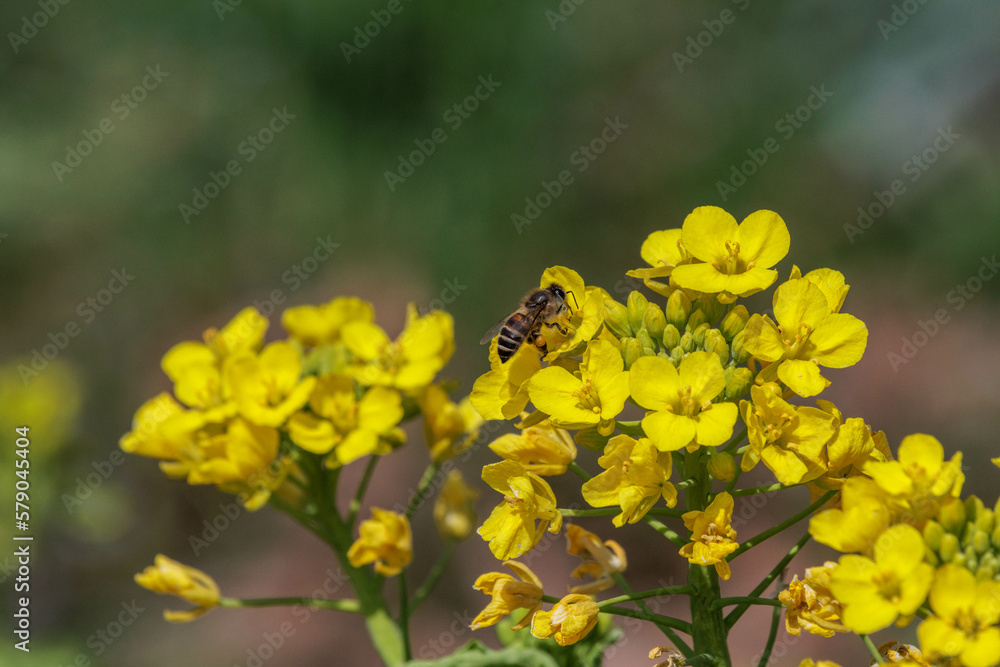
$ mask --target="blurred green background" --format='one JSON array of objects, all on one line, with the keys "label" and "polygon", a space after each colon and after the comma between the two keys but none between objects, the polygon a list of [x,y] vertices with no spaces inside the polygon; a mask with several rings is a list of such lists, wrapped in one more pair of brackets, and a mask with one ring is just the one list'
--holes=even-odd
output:
[{"label": "blurred green background", "polygon": [[[278,290],[285,306],[352,294],[374,301],[382,325],[396,334],[408,300],[426,309],[440,299],[456,319],[457,354],[445,372],[468,388],[489,365],[478,338],[553,264],[565,264],[625,300],[625,270],[640,267],[639,246],[650,231],[677,226],[696,205],[720,205],[740,219],[760,207],[780,212],[792,234],[792,250],[779,269],[837,267],[853,286],[844,309],[864,319],[872,332],[865,360],[838,374],[825,397],[886,432],[894,449],[908,432],[930,432],[966,455],[967,489],[993,501],[1000,398],[999,281],[974,281],[1000,250],[1000,7],[995,3],[720,1],[695,4],[581,1],[474,3],[257,1],[73,2],[15,0],[0,7],[7,44],[0,51],[0,316],[3,544],[11,545],[13,426],[32,426],[33,631],[31,656],[12,651],[13,636],[4,632],[0,663],[18,665],[157,665],[249,665],[255,650],[290,616],[287,610],[216,611],[190,625],[169,626],[159,612],[175,603],[138,588],[130,579],[160,551],[215,575],[226,594],[243,597],[307,594],[323,584],[333,564],[323,546],[268,509],[240,516],[197,556],[189,544],[232,498],[165,479],[150,460],[112,455],[140,402],[170,386],[158,363],[168,346],[224,323],[244,305],[265,303]],[[487,600],[470,586],[476,575],[496,567],[483,541],[465,543],[445,583],[414,624],[414,644],[428,656],[489,633],[463,627]],[[374,665],[358,619],[318,613],[262,665]],[[673,549],[650,549],[641,529],[614,532],[608,521],[584,525],[631,548],[635,588],[652,587],[682,571]],[[415,437],[376,477],[369,496],[390,507],[422,471],[426,456]],[[783,631],[772,664],[797,666],[800,656],[867,661],[860,641],[787,638]],[[626,637],[607,664],[643,664],[659,633],[625,624]],[[734,638],[734,664],[750,664],[770,618],[749,613]],[[570,564],[561,537],[529,564],[547,580],[564,580]],[[439,540],[427,516],[415,522],[418,573],[429,567]],[[35,375],[17,372],[48,344],[65,348]],[[734,569],[762,570],[788,543],[777,543]],[[770,506],[739,530],[749,536],[785,512]],[[6,545],[0,551],[4,609],[13,607]],[[795,573],[834,554],[815,546],[792,565]],[[493,456],[481,445],[464,471],[471,480]],[[134,599],[142,610],[113,638],[114,623]],[[913,337],[941,309],[948,318],[932,335]],[[573,179],[552,199],[543,194],[566,169]],[[320,243],[338,244],[328,260],[311,261]],[[498,500],[484,489],[479,506],[483,514]],[[905,340],[924,344],[901,363]],[[96,486],[86,476],[110,468]]]}]

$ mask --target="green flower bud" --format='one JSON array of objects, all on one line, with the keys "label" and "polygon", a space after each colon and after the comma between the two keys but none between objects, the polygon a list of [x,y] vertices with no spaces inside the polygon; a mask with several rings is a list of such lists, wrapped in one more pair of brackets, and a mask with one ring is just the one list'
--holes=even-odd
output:
[{"label": "green flower bud", "polygon": [[632,291],[629,295],[627,302],[628,321],[632,332],[637,332],[641,329],[644,322],[645,313],[648,306],[648,301],[644,295],[637,291]]},{"label": "green flower bud", "polygon": [[929,520],[925,525],[923,531],[923,537],[925,542],[932,550],[936,551],[940,550],[942,538],[945,532],[942,526],[937,521]]},{"label": "green flower bud", "polygon": [[708,460],[707,469],[710,475],[716,479],[725,482],[731,481],[735,475],[736,471],[736,464],[734,458],[731,454],[724,452],[716,452],[711,455]]},{"label": "green flower bud", "polygon": [[741,304],[737,306],[728,313],[722,321],[719,328],[727,341],[731,341],[735,335],[743,330],[750,316],[746,307]]},{"label": "green flower bud", "polygon": [[644,321],[645,328],[653,340],[661,340],[667,323],[663,312],[659,305],[650,302],[645,314]]},{"label": "green flower bud", "polygon": [[632,364],[643,355],[643,347],[640,341],[633,337],[621,339],[621,348],[626,370],[631,368]]},{"label": "green flower bud", "polygon": [[685,328],[685,331],[692,332],[698,328],[702,324],[708,321],[704,312],[699,309],[693,311],[687,321]]},{"label": "green flower bud", "polygon": [[678,367],[681,362],[687,354],[684,350],[683,346],[679,345],[672,349],[670,353],[670,357],[675,367]]},{"label": "green flower bud", "polygon": [[943,563],[951,562],[958,552],[959,546],[959,542],[957,537],[954,533],[948,532],[941,536],[941,543],[938,552]]},{"label": "green flower bud", "polygon": [[951,498],[943,502],[939,511],[939,521],[946,531],[958,535],[964,528],[966,521],[966,508],[963,502],[956,498]]},{"label": "green flower bud", "polygon": [[996,566],[987,565],[980,563],[980,564],[975,573],[976,581],[989,581],[993,579],[997,572]]},{"label": "green flower bud", "polygon": [[619,339],[633,336],[633,332],[629,324],[628,311],[627,307],[613,299],[607,298],[604,301],[605,313],[604,317],[606,326]]},{"label": "green flower bud", "polygon": [[743,344],[745,331],[742,331],[735,335],[731,343],[731,355],[735,364],[745,364],[749,359],[751,355],[744,347]]},{"label": "green flower bud", "polygon": [[979,565],[978,556],[971,544],[964,550],[965,558],[965,567],[971,571],[975,572]]},{"label": "green flower bud", "polygon": [[579,430],[573,437],[574,441],[579,445],[588,449],[598,451],[602,451],[610,439],[610,436],[604,436],[599,433],[597,427]]},{"label": "green flower bud", "polygon": [[690,332],[686,332],[681,336],[680,347],[685,353],[689,353],[693,352],[696,348],[696,344],[693,336]]},{"label": "green flower bud", "polygon": [[964,527],[960,536],[960,542],[963,548],[971,546],[973,535],[975,531],[975,527],[974,523],[968,522]]},{"label": "green flower bud", "polygon": [[976,529],[972,537],[971,545],[978,556],[984,554],[990,549],[990,534],[981,530]]},{"label": "green flower bud", "polygon": [[665,317],[667,322],[675,327],[679,330],[684,328],[691,313],[692,307],[691,301],[682,290],[675,290],[670,296],[667,301]]},{"label": "green flower bud", "polygon": [[644,350],[644,354],[651,355],[655,355],[657,347],[653,341],[649,333],[646,329],[640,329],[636,334],[635,338],[642,346]]},{"label": "green flower bud", "polygon": [[700,309],[705,315],[708,322],[717,322],[722,316],[725,311],[726,306],[718,301],[715,295],[703,295],[694,300],[693,305],[693,309]]},{"label": "green flower bud", "polygon": [[711,329],[705,334],[703,348],[708,352],[716,354],[719,357],[721,365],[726,366],[730,360],[730,350],[729,345],[718,329]]},{"label": "green flower bud", "polygon": [[991,537],[991,541],[994,549],[1000,550],[1000,526],[996,526],[993,531]]},{"label": "green flower bud", "polygon": [[958,551],[952,558],[950,562],[955,565],[962,567],[966,567],[966,559],[965,555],[962,551]]},{"label": "green flower bud", "polygon": [[995,524],[995,515],[992,509],[984,508],[977,515],[975,524],[978,529],[987,533],[988,534],[992,532]]},{"label": "green flower bud", "polygon": [[753,375],[749,368],[726,366],[726,387],[724,393],[724,397],[726,401],[734,402],[746,395],[752,385],[753,379]]},{"label": "green flower bud", "polygon": [[933,551],[928,544],[925,548],[925,556],[924,561],[936,568],[940,564],[940,560],[934,550]]},{"label": "green flower bud", "polygon": [[691,332],[697,347],[701,349],[705,349],[705,337],[708,331],[710,331],[710,325],[707,323],[703,323]]},{"label": "green flower bud", "polygon": [[977,496],[973,495],[966,498],[965,503],[968,521],[973,522],[977,519],[979,512],[984,509],[984,504]]},{"label": "green flower bud", "polygon": [[665,348],[672,349],[680,344],[681,335],[677,327],[672,324],[667,324],[663,333],[662,340]]}]

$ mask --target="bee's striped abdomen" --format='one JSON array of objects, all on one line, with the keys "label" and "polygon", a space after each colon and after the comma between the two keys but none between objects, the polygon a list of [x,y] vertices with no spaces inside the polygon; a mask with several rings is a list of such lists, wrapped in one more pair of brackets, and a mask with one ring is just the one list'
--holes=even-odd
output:
[{"label": "bee's striped abdomen", "polygon": [[497,346],[498,355],[502,363],[506,361],[515,354],[518,349],[523,343],[532,323],[530,318],[519,312],[516,312],[506,321],[499,335]]}]

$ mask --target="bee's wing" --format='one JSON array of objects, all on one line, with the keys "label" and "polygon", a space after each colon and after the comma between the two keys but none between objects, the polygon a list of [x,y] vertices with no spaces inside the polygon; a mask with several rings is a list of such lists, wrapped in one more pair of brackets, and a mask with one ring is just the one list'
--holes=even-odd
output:
[{"label": "bee's wing", "polygon": [[493,338],[497,336],[500,331],[509,318],[513,315],[513,313],[505,316],[486,332],[480,342],[481,345],[487,344],[491,342]]}]

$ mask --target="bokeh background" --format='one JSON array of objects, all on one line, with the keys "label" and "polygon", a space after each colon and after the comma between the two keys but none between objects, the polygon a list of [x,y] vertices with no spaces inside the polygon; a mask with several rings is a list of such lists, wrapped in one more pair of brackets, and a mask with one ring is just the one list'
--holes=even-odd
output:
[{"label": "bokeh background", "polygon": [[[853,286],[844,309],[864,319],[871,331],[866,358],[850,371],[834,373],[828,399],[887,433],[894,448],[906,433],[928,432],[966,455],[967,490],[994,499],[998,471],[988,463],[1000,424],[1000,280],[974,281],[1000,250],[1000,8],[996,3],[724,1],[654,4],[624,1],[326,3],[306,0],[41,2],[16,0],[0,5],[0,115],[0,293],[2,544],[11,544],[13,426],[32,426],[33,638],[30,657],[15,651],[5,630],[0,663],[13,665],[246,666],[267,634],[292,617],[287,610],[216,611],[190,625],[169,626],[159,613],[174,603],[137,587],[131,577],[161,552],[208,571],[234,597],[310,594],[334,566],[325,547],[270,509],[240,516],[196,556],[189,542],[231,497],[165,479],[151,460],[113,455],[139,403],[170,385],[158,366],[164,351],[280,291],[285,306],[352,294],[374,301],[383,327],[398,333],[407,301],[429,308],[439,298],[456,318],[457,353],[445,373],[467,390],[489,364],[478,339],[552,265],[565,264],[625,300],[624,271],[640,266],[639,245],[650,231],[678,226],[695,205],[722,205],[739,219],[762,207],[780,212],[792,233],[792,250],[779,269],[837,267]],[[493,634],[464,628],[486,599],[470,588],[475,576],[497,565],[476,536],[461,547],[445,582],[414,622],[418,657]],[[371,665],[377,662],[353,616],[316,613],[266,665]],[[583,524],[630,549],[632,585],[641,590],[681,576],[681,560],[640,526],[618,531],[596,518]],[[410,445],[381,466],[368,496],[386,506],[403,500],[427,461],[415,432]],[[795,665],[805,655],[867,665],[865,649],[857,640],[790,639],[782,630],[772,665]],[[789,535],[739,560],[728,592],[746,591],[795,538]],[[660,634],[628,624],[607,665],[644,665]],[[761,647],[770,612],[749,613],[733,637],[734,664],[749,665]],[[564,581],[571,565],[560,537],[527,561],[548,581]],[[447,138],[400,182],[385,176],[439,127]],[[574,179],[527,225],[512,221],[565,169]],[[429,568],[440,542],[426,513],[416,520],[418,575]],[[80,330],[36,376],[17,371],[74,322]],[[783,495],[739,529],[747,537],[789,513]],[[610,122],[619,122],[620,134],[592,159],[580,153]],[[132,602],[143,609],[117,637],[100,636]],[[814,545],[791,566],[794,573],[835,554]],[[482,443],[463,470],[472,480],[493,456]],[[232,160],[240,170],[221,189],[205,188]],[[305,263],[321,240],[338,246],[327,261]],[[948,320],[926,338],[913,336],[942,309]],[[119,294],[106,291],[115,271],[134,276]],[[498,83],[486,99],[469,101],[481,78]],[[7,566],[0,572],[5,610],[11,608],[12,584]],[[555,490],[570,503],[579,489],[568,482]],[[905,340],[925,343],[901,363]],[[281,133],[261,134],[278,111]],[[484,488],[481,515],[498,500]],[[112,470],[93,487],[87,475]],[[913,638],[911,630],[876,638]]]}]

